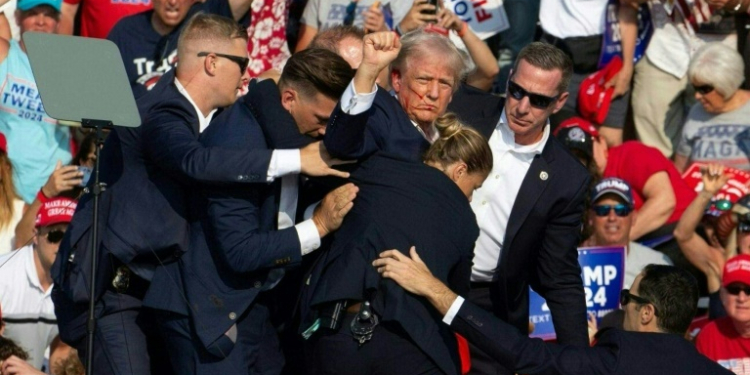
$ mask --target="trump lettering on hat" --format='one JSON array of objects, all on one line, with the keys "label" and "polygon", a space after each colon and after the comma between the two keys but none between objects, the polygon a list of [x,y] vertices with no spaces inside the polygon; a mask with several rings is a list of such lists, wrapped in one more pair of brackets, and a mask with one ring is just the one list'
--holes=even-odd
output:
[{"label": "trump lettering on hat", "polygon": [[40,227],[44,227],[60,223],[68,223],[71,221],[77,206],[77,202],[72,199],[64,197],[56,197],[58,198],[53,198],[42,204],[37,214],[35,226]]},{"label": "trump lettering on hat", "polygon": [[614,194],[622,198],[630,207],[634,207],[634,203],[631,186],[625,181],[618,178],[605,178],[595,185],[592,191],[591,197],[591,201],[595,202],[606,194]]}]

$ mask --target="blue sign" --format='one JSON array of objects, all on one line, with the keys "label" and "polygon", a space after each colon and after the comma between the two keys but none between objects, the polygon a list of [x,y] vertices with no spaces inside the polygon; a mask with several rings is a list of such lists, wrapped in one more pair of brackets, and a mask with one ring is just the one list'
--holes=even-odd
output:
[{"label": "blue sign", "polygon": [[[610,312],[619,308],[619,294],[623,288],[625,253],[625,247],[587,247],[578,249],[586,300],[587,311],[595,313],[598,320]],[[530,288],[529,322],[533,324],[534,330],[530,336],[550,340],[556,338],[551,316],[545,300]]]},{"label": "blue sign", "polygon": [[[618,13],[619,9],[619,0],[609,0],[607,7],[605,25],[605,29],[602,40],[602,47],[600,59],[598,65],[599,70],[604,68],[614,56],[622,56],[621,35],[619,25]],[[638,18],[638,31],[634,55],[634,64],[640,60],[644,55],[653,32],[653,24],[648,4],[640,4],[637,16]]]}]

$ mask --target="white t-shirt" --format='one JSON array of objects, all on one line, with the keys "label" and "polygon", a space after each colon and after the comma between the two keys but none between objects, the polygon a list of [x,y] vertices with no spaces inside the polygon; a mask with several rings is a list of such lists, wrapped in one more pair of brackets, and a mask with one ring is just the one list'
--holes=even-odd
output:
[{"label": "white t-shirt", "polygon": [[[13,203],[13,214],[11,219],[7,226],[0,230],[0,255],[6,254],[14,249],[25,245],[25,243],[16,243],[15,238],[15,230],[16,226],[23,216],[24,201],[16,198]],[[29,239],[22,239],[24,242]]]},{"label": "white t-shirt", "polygon": [[[346,9],[351,1],[349,0],[310,0],[306,5],[302,16],[300,20],[301,23],[315,28],[319,30],[324,30],[334,26],[343,24],[346,13]],[[388,1],[382,1],[382,6],[390,5],[392,13],[394,29],[405,16],[411,7],[413,2],[410,0],[392,0]],[[353,25],[361,28],[363,25],[363,12],[367,10],[377,0],[360,0],[357,3]]]},{"label": "white t-shirt", "polygon": [[667,265],[673,265],[671,259],[664,254],[635,242],[629,242],[629,249],[626,258],[624,284],[623,288],[630,288],[635,278],[640,274],[644,267],[650,264]]},{"label": "white t-shirt", "polygon": [[51,297],[52,285],[46,291],[42,290],[34,263],[34,248],[29,245],[0,257],[0,306],[6,326],[4,336],[13,340],[30,355],[29,362],[37,369],[41,368],[43,364],[45,351],[58,334],[58,328]]},{"label": "white t-shirt", "polygon": [[716,35],[691,33],[680,18],[680,13],[671,6],[669,2],[657,1],[650,1],[654,33],[651,38],[645,54],[649,61],[658,68],[678,78],[684,77],[687,72],[691,58],[695,51],[707,42],[720,42],[736,49],[736,34]]},{"label": "white t-shirt", "polygon": [[541,0],[539,17],[540,23],[544,31],[549,34],[559,38],[580,37],[598,35],[604,33],[606,11],[608,0]]}]

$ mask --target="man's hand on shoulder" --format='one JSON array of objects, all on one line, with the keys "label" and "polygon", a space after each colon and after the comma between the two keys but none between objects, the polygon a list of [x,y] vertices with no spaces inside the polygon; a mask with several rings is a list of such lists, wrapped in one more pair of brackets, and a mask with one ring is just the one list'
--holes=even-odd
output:
[{"label": "man's hand on shoulder", "polygon": [[427,266],[421,259],[417,253],[416,249],[413,245],[410,249],[410,256],[407,256],[398,250],[388,250],[381,253],[379,258],[373,261],[372,265],[377,268],[382,277],[389,278],[393,280],[408,292],[421,296],[426,297],[430,302],[442,315],[446,314],[450,307],[456,299],[457,295],[438,279],[433,276]]},{"label": "man's hand on shoulder", "polygon": [[331,168],[332,166],[349,163],[351,162],[343,161],[338,159],[332,158],[321,141],[317,141],[306,146],[300,150],[301,173],[310,176],[334,176],[344,178],[349,178],[349,173],[341,171]]},{"label": "man's hand on shoulder", "polygon": [[312,219],[315,224],[321,238],[330,233],[338,229],[341,225],[344,218],[353,207],[353,202],[359,190],[353,183],[348,183],[335,189],[327,194],[315,210]]}]

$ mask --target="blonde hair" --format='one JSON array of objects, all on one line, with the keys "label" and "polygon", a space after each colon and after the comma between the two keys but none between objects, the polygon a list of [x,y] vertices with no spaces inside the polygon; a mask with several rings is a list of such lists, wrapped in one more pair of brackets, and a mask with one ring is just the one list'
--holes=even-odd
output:
[{"label": "blonde hair", "polygon": [[14,202],[18,196],[14,189],[13,178],[13,168],[7,154],[0,151],[0,229],[4,229],[11,224],[14,212]]},{"label": "blonde hair", "polygon": [[485,138],[475,130],[461,123],[455,114],[449,112],[438,118],[435,123],[440,136],[425,153],[424,158],[425,163],[436,163],[445,168],[456,162],[466,162],[468,173],[477,173],[487,174],[492,170],[493,164],[492,152]]}]

